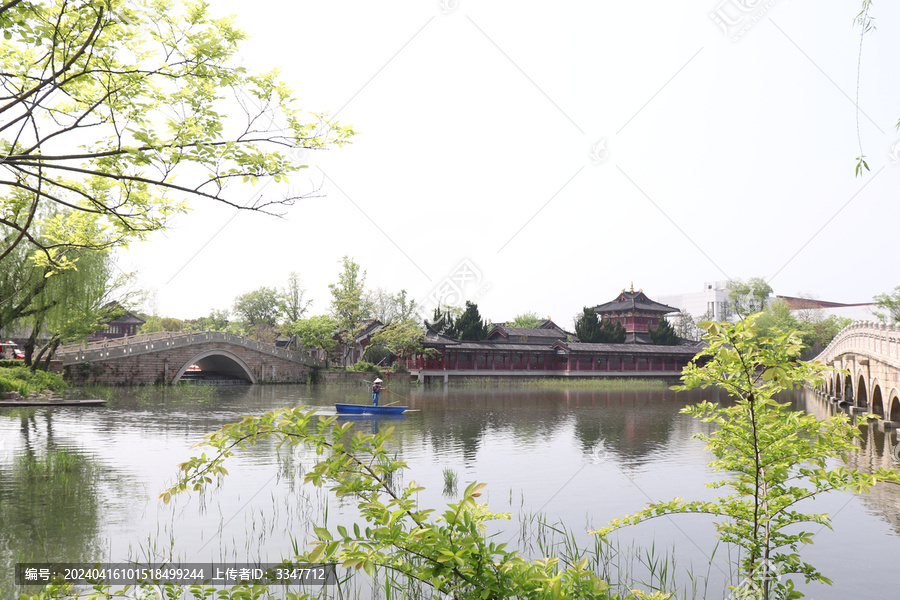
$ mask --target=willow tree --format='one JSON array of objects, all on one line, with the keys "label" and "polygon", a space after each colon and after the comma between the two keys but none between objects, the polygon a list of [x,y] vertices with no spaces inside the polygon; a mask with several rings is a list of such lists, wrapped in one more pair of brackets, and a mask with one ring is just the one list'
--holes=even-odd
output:
[{"label": "willow tree", "polygon": [[31,246],[34,261],[60,270],[72,266],[72,248],[102,250],[124,245],[165,227],[170,217],[187,209],[189,201],[207,200],[241,209],[277,214],[299,198],[316,194],[315,188],[302,195],[259,195],[247,203],[248,189],[233,184],[254,184],[263,179],[284,182],[301,168],[297,148],[318,149],[345,143],[354,132],[327,120],[326,115],[301,113],[290,90],[278,78],[276,71],[252,75],[235,60],[244,34],[233,26],[231,18],[212,18],[205,3],[162,0],[6,0],[0,7],[0,147],[0,261],[21,245]]},{"label": "willow tree", "polygon": [[61,344],[82,339],[104,328],[106,324],[122,315],[131,296],[124,288],[131,276],[117,272],[112,255],[106,252],[91,250],[82,250],[71,257],[74,267],[44,278],[45,284],[31,300],[31,312],[28,317],[19,320],[22,328],[31,332],[25,344],[26,362],[35,370],[42,361],[47,365]]}]

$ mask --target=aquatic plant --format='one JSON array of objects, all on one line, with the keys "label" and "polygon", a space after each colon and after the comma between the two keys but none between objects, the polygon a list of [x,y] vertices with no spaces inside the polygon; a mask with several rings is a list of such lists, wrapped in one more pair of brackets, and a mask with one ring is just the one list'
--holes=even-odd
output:
[{"label": "aquatic plant", "polygon": [[452,468],[446,467],[443,470],[443,492],[445,496],[451,496],[456,494],[459,479],[457,473]]}]

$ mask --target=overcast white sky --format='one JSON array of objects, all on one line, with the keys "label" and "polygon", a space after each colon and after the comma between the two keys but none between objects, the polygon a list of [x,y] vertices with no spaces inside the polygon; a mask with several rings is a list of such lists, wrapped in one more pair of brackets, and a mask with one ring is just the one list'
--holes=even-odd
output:
[{"label": "overcast white sky", "polygon": [[314,301],[312,313],[325,313],[343,254],[353,257],[368,272],[367,286],[406,291],[423,302],[476,300],[484,317],[500,322],[530,310],[568,326],[581,307],[607,301],[632,283],[652,297],[700,290],[703,281],[763,276],[779,294],[811,293],[824,300],[861,303],[897,285],[900,137],[895,127],[900,115],[900,5],[878,0],[873,11],[878,29],[863,42],[859,96],[859,132],[871,171],[856,178],[858,29],[852,25],[860,3],[853,0],[708,0],[628,2],[391,2],[212,0],[213,11],[237,15],[239,26],[251,35],[243,56],[247,66],[261,71],[279,65],[306,110],[328,111],[360,132],[349,146],[313,155],[308,175],[327,196],[295,204],[283,220],[199,204],[170,228],[122,257],[123,268],[138,270],[140,286],[155,292],[161,315],[192,319],[232,305],[234,296],[261,286],[280,286],[296,270]]}]

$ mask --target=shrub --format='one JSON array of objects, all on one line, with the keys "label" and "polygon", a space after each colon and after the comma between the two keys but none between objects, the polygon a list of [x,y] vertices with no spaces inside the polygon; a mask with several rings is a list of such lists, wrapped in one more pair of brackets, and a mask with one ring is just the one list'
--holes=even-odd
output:
[{"label": "shrub", "polygon": [[32,373],[29,368],[22,366],[12,368],[0,368],[0,377],[6,384],[0,384],[0,389],[5,392],[12,391],[17,391],[25,395],[35,392],[39,392],[47,390],[58,392],[65,390],[66,384],[59,375],[39,370]]},{"label": "shrub", "polygon": [[357,372],[370,372],[380,376],[381,373],[380,369],[377,366],[370,362],[366,361],[359,361],[352,366],[347,370]]}]

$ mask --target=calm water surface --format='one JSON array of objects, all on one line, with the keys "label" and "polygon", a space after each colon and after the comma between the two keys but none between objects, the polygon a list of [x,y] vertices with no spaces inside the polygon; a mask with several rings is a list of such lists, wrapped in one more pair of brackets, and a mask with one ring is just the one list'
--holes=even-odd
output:
[{"label": "calm water surface", "polygon": [[[166,507],[156,497],[176,479],[176,465],[198,451],[190,449],[205,434],[245,415],[301,404],[332,415],[334,401],[365,400],[365,389],[357,387],[255,386],[203,392],[159,389],[119,390],[106,408],[0,409],[0,598],[13,597],[12,572],[15,562],[35,561],[80,562],[132,560],[227,561],[279,560],[292,554],[292,544],[305,545],[313,523],[322,524],[326,509],[330,525],[352,518],[352,510],[333,498],[300,484],[307,455],[264,443],[238,456],[228,466],[231,475],[205,494],[182,495]],[[462,488],[473,479],[490,484],[484,497],[494,511],[513,512],[513,518],[499,534],[519,544],[520,518],[542,512],[550,522],[563,522],[585,545],[591,541],[587,531],[654,501],[683,497],[702,500],[713,495],[704,485],[718,477],[705,466],[712,456],[691,436],[708,428],[678,411],[702,396],[642,389],[616,391],[485,388],[397,388],[411,409],[403,420],[360,420],[354,425],[368,431],[394,426],[393,450],[410,464],[402,479],[426,486],[420,502],[436,508],[455,497],[443,491],[443,468],[456,470]],[[808,504],[804,511],[832,513],[834,530],[815,528],[815,545],[803,549],[803,557],[833,578],[834,586],[805,587],[806,594],[821,599],[893,597],[900,583],[900,486],[879,485],[871,495],[833,494]],[[673,554],[679,570],[689,569],[712,582],[696,597],[721,598],[728,568],[725,548],[716,548],[715,529],[705,516],[682,516],[653,521],[618,534],[619,546],[655,547],[660,554]],[[860,454],[850,460],[857,467],[890,466],[894,434],[867,427]],[[832,408],[803,391],[793,397],[798,406],[824,417]]]}]

